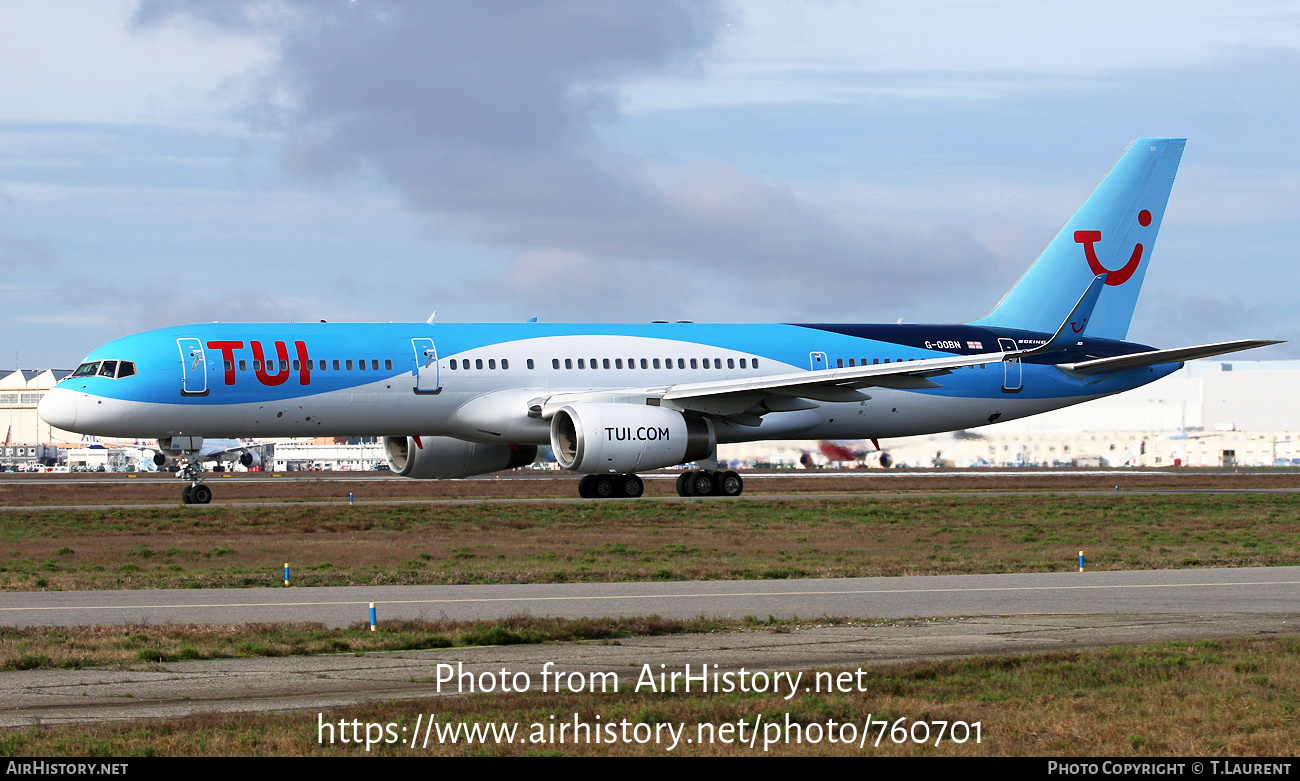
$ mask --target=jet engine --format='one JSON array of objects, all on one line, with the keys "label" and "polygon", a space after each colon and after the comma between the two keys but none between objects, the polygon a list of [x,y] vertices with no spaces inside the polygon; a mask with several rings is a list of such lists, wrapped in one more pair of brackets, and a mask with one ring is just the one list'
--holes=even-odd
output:
[{"label": "jet engine", "polygon": [[244,452],[238,459],[240,464],[247,468],[258,466],[262,463],[261,454],[255,450],[250,450]]},{"label": "jet engine", "polygon": [[399,475],[416,479],[449,479],[467,477],[529,465],[536,459],[537,446],[474,443],[443,436],[384,437],[384,452],[391,470]]},{"label": "jet engine", "polygon": [[561,467],[577,472],[625,474],[671,466],[712,456],[716,446],[716,436],[711,420],[656,406],[613,403],[576,403],[562,408],[552,416],[550,437],[552,448]]}]

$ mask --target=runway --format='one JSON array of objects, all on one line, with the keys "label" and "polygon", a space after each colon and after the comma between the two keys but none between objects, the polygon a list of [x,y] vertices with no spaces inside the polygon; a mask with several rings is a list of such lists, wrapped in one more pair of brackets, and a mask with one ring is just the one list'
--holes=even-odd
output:
[{"label": "runway", "polygon": [[667,617],[816,617],[889,618],[1064,613],[1275,614],[1295,611],[1300,604],[1300,567],[1127,571],[838,579],[457,586],[381,586],[251,589],[25,592],[6,593],[0,606],[0,623],[11,626],[46,626],[181,623],[319,622],[334,628],[368,620],[369,603],[376,603],[380,620],[396,618],[472,620],[523,614],[569,618],[658,614]]}]

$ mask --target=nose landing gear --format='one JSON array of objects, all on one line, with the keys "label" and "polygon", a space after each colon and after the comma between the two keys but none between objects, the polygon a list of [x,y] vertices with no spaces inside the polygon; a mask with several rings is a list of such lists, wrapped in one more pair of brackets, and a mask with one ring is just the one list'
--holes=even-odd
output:
[{"label": "nose landing gear", "polygon": [[213,495],[211,489],[203,483],[201,472],[194,458],[189,457],[180,472],[179,477],[190,480],[191,484],[182,490],[182,503],[187,504],[209,504]]}]

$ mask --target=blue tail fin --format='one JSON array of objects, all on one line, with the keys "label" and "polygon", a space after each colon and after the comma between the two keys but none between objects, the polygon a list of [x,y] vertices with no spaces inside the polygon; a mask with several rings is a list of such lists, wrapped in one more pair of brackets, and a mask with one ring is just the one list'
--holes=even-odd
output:
[{"label": "blue tail fin", "polygon": [[1096,275],[1108,275],[1087,327],[1089,336],[1122,340],[1126,337],[1186,139],[1138,137],[1022,277],[989,314],[971,324],[1048,332],[1057,328]]}]

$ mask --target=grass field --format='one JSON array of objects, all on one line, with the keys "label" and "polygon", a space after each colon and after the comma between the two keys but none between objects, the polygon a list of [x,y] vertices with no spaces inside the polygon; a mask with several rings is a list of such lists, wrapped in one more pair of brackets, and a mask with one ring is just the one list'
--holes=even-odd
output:
[{"label": "grass field", "polygon": [[[365,653],[459,647],[606,640],[627,637],[727,631],[793,625],[796,621],[721,620],[703,618],[680,620],[659,617],[566,619],[519,616],[491,622],[406,620],[387,621],[374,632],[363,622],[344,629],[330,629],[314,623],[245,624],[241,625],[181,624],[69,627],[0,628],[0,670],[51,669],[76,669],[105,665],[121,667],[189,660],[289,656],[335,653]],[[828,619],[837,626],[846,622]]]},{"label": "grass field", "polygon": [[1065,571],[1076,568],[1078,551],[1084,549],[1090,569],[1142,569],[1199,566],[1274,566],[1300,563],[1300,494],[1123,494],[1091,496],[1035,495],[860,497],[748,501],[498,503],[422,505],[122,508],[107,510],[34,510],[0,513],[0,587],[6,590],[274,586],[283,583],[283,564],[290,563],[294,586],[342,585],[530,583],[789,578]]},{"label": "grass field", "polygon": [[[544,729],[554,723],[641,725],[678,725],[682,737],[721,733],[721,725],[732,724],[732,743],[679,742],[671,754],[761,755],[767,738],[769,755],[1130,756],[1290,756],[1300,742],[1300,642],[1292,638],[1157,644],[1084,652],[884,665],[869,668],[864,688],[836,694],[699,694],[634,692],[626,683],[618,692],[573,694],[535,693],[407,700],[322,711],[208,716],[166,721],[20,728],[0,736],[0,756],[323,755],[666,755],[668,742],[581,744],[555,742]],[[431,714],[442,729],[455,724],[518,724],[515,742],[461,741],[410,746],[409,737]],[[319,720],[350,723],[388,725],[403,742],[374,744],[319,744]],[[935,739],[939,722],[978,724],[979,742]],[[892,742],[892,726],[901,717],[907,727],[924,720],[930,736],[924,744]],[[866,745],[831,743],[825,736],[849,737],[847,723],[859,739],[867,721],[873,722]],[[754,748],[734,743],[742,725],[761,728]],[[877,746],[878,720],[891,726]],[[799,733],[783,733],[786,723],[799,726]],[[780,725],[779,735],[763,725]]]}]

